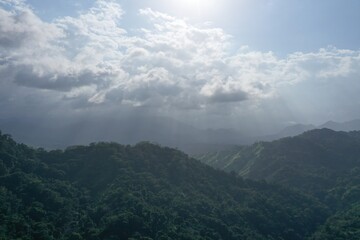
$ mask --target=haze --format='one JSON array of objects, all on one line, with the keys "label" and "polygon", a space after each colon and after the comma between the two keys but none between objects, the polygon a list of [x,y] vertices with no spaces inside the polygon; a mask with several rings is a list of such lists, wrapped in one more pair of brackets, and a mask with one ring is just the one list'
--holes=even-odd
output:
[{"label": "haze", "polygon": [[357,25],[360,21],[360,2],[355,0],[289,1],[281,0],[227,1],[144,1],[42,1],[0,0],[0,129],[11,134],[18,140],[37,146],[61,147],[65,144],[88,143],[94,141],[119,141],[123,143],[132,143],[143,140],[159,141],[163,144],[175,145],[199,138],[196,142],[203,142],[212,137],[214,132],[229,136],[225,143],[236,143],[240,140],[230,134],[235,132],[248,136],[264,135],[274,133],[293,123],[320,124],[329,120],[344,121],[360,118],[359,106],[360,102],[360,31]]}]

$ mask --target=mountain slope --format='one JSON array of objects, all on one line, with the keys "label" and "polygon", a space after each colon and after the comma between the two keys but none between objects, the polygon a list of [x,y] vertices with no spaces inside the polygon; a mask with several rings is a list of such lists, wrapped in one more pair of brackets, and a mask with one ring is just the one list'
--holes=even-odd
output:
[{"label": "mountain slope", "polygon": [[87,146],[75,146],[62,151],[58,150],[48,152],[41,149],[35,150],[15,142],[7,135],[0,135],[0,197],[2,204],[0,208],[0,239],[191,239],[304,239],[315,231],[316,227],[323,223],[329,214],[327,208],[314,199],[296,192],[264,183],[249,181],[212,169],[176,150],[158,146],[144,142],[133,146],[125,146],[114,143],[100,143]]},{"label": "mountain slope", "polygon": [[328,128],[337,131],[353,131],[360,130],[360,119],[356,119],[354,120],[340,123],[332,121],[329,121],[319,126],[318,128]]},{"label": "mountain slope", "polygon": [[247,147],[241,147],[228,151],[215,152],[197,157],[202,161],[212,166],[255,180],[265,180],[302,191],[315,197],[328,206],[333,214],[309,239],[315,240],[336,239],[342,240],[349,239],[360,239],[359,223],[360,189],[360,131],[346,132],[338,132],[327,129],[319,129],[306,132],[298,136],[285,138],[271,142],[260,142]]},{"label": "mountain slope", "polygon": [[333,216],[329,218],[325,224],[311,237],[311,240],[320,240],[335,239],[342,240],[355,239],[359,239],[360,235],[360,204],[357,204],[346,210],[337,213]]},{"label": "mountain slope", "polygon": [[[350,120],[352,121],[343,122],[339,122],[329,121],[323,124],[315,126],[316,125],[308,124],[296,124],[288,126],[283,129],[279,132],[275,134],[268,135],[262,136],[258,136],[254,138],[257,141],[271,141],[276,140],[287,137],[291,137],[302,134],[303,133],[310,130],[327,128],[336,131],[359,131],[360,129],[360,119]],[[237,144],[241,144],[243,143],[239,143]]]},{"label": "mountain slope", "polygon": [[[259,142],[248,147],[243,147],[236,151],[224,151],[220,153],[210,153],[199,157],[200,160],[213,166],[229,172],[233,171],[246,178],[258,180],[262,179],[296,188],[315,194],[322,195],[327,194],[327,191],[335,186],[339,178],[346,175],[353,169],[360,166],[360,141],[359,132],[337,132],[327,129],[319,129],[306,132],[298,136],[285,138],[271,142]],[[219,156],[215,159],[214,160],[214,156]]]},{"label": "mountain slope", "polygon": [[312,130],[316,128],[316,126],[309,124],[310,125],[298,124],[294,124],[296,125],[291,125],[286,127],[279,132],[278,133],[264,136],[259,136],[257,139],[261,141],[270,141],[280,139],[282,138],[295,136],[303,133],[307,131]]}]

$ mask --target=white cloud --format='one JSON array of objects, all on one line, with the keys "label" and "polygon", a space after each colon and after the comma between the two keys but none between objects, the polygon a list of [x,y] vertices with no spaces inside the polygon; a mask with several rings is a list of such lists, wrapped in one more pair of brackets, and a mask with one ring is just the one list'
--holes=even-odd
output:
[{"label": "white cloud", "polygon": [[44,22],[22,1],[0,1],[3,7],[0,11],[0,71],[7,72],[10,80],[19,85],[36,89],[50,89],[71,102],[80,98],[86,107],[92,104],[109,104],[168,108],[174,111],[184,109],[203,110],[216,108],[218,104],[221,111],[225,104],[238,109],[242,106],[233,104],[246,101],[250,104],[259,100],[277,97],[279,86],[298,84],[304,81],[336,81],[338,77],[344,78],[355,75],[359,75],[360,51],[343,50],[332,47],[321,49],[317,52],[308,53],[296,52],[282,59],[271,52],[261,52],[242,47],[235,54],[230,51],[231,36],[219,28],[191,25],[186,21],[149,9],[139,10],[140,16],[149,21],[151,27],[138,30],[138,35],[131,35],[121,24],[124,12],[120,5],[113,1],[97,1],[93,7],[75,17],[65,17],[57,19],[50,23]]}]

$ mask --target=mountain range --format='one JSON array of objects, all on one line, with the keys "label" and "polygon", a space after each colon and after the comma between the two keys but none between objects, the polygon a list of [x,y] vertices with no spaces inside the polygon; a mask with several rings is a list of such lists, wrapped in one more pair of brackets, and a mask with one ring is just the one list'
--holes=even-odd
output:
[{"label": "mountain range", "polygon": [[327,128],[336,131],[353,131],[360,130],[360,119],[356,119],[354,120],[343,122],[339,122],[329,121],[320,125],[304,124],[294,124],[286,127],[280,131],[278,133],[269,135],[261,136],[257,137],[256,140],[261,141],[269,141],[278,139],[286,137],[295,136],[303,133],[310,130],[317,129]]},{"label": "mountain range", "polygon": [[238,146],[228,150],[216,151],[197,156],[199,160],[215,168],[249,179],[260,181],[264,181],[300,191],[314,197],[329,207],[334,213],[313,237],[317,239],[360,239],[360,220],[359,216],[360,198],[360,131],[343,132],[324,128],[311,130],[297,136],[284,138],[270,142],[258,142],[249,146]]},{"label": "mountain range", "polygon": [[209,167],[177,150],[144,142],[132,146],[113,143],[94,143],[87,146],[75,146],[62,150],[47,151],[43,149],[34,149],[22,144],[17,143],[8,135],[0,133],[0,239],[94,239],[219,239],[290,239],[299,240],[312,237],[318,226],[322,225],[330,215],[330,209],[318,200],[302,193],[271,184],[243,179]]},{"label": "mountain range", "polygon": [[[202,162],[190,157],[178,150],[146,142],[141,142],[133,146],[105,142],[93,143],[87,146],[72,146],[65,149],[48,151],[41,148],[35,149],[16,142],[8,134],[0,134],[0,239],[148,239],[264,239],[315,240],[338,239],[360,239],[360,131],[338,132],[327,129],[315,129],[294,137],[289,137],[271,142],[258,142],[250,146],[234,146],[229,150],[206,154],[198,158]],[[207,165],[222,169],[217,170]]]},{"label": "mountain range", "polygon": [[329,185],[331,188],[335,183],[337,178],[350,171],[355,171],[360,165],[360,132],[356,131],[350,132],[339,132],[324,128],[309,131],[297,136],[284,138],[270,142],[258,142],[252,145],[235,147],[232,149],[212,152],[199,156],[198,159],[213,167],[222,169],[229,172],[234,172],[243,177],[258,180],[265,180],[278,183],[308,191],[312,190],[317,191],[324,190],[324,184]]},{"label": "mountain range", "polygon": [[134,114],[125,116],[118,116],[103,118],[98,118],[93,116],[61,122],[57,121],[49,122],[39,119],[35,119],[24,124],[22,119],[7,121],[4,119],[0,119],[0,129],[4,129],[8,132],[16,139],[35,147],[42,147],[48,149],[63,149],[70,145],[82,145],[100,141],[114,141],[123,144],[134,144],[140,141],[148,141],[179,149],[191,155],[205,153],[212,150],[219,150],[232,148],[235,145],[248,145],[258,141],[269,141],[285,137],[298,135],[308,130],[324,127],[338,131],[360,130],[360,120],[356,120],[340,123],[330,121],[319,126],[299,124],[291,125],[276,133],[268,135],[256,133],[252,130],[244,129],[239,130],[232,128],[213,129],[209,128],[202,129],[171,118],[157,116],[145,117],[140,114]]}]

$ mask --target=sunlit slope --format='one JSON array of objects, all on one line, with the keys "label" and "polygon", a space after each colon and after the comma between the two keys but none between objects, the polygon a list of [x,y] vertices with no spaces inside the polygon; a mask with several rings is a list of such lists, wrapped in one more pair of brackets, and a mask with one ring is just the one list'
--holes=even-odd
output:
[{"label": "sunlit slope", "polygon": [[334,185],[337,177],[341,176],[356,167],[360,167],[360,141],[359,132],[337,132],[327,129],[309,131],[296,137],[285,138],[271,142],[259,142],[247,147],[242,147],[234,151],[226,151],[210,153],[197,157],[202,161],[210,165],[230,172],[233,171],[244,177],[254,179],[263,179],[303,189],[315,189],[319,190],[325,187],[329,187]]}]

